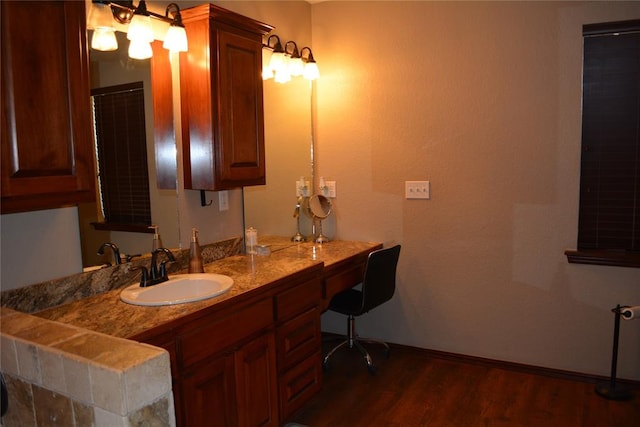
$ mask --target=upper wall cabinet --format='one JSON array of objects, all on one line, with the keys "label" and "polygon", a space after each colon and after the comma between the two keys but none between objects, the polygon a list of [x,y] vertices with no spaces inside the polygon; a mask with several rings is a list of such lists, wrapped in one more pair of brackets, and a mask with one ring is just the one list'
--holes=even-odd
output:
[{"label": "upper wall cabinet", "polygon": [[262,36],[270,31],[273,27],[210,4],[206,4],[181,11],[189,42],[189,51],[181,54],[180,66],[183,158],[184,164],[185,188],[216,191],[245,186],[265,184],[265,166],[262,69]]},{"label": "upper wall cabinet", "polygon": [[2,84],[1,177],[1,213],[9,213],[61,207],[95,199],[94,182],[94,159],[92,143],[88,62],[87,54],[85,5],[84,1],[1,1],[1,17]]}]

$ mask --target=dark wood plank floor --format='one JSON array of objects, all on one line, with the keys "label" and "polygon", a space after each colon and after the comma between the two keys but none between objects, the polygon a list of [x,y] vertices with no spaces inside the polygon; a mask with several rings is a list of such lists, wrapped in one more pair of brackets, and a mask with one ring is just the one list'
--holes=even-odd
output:
[{"label": "dark wood plank floor", "polygon": [[393,347],[389,358],[385,359],[380,351],[370,352],[377,366],[377,374],[370,375],[357,350],[341,349],[333,359],[329,371],[324,374],[322,391],[291,417],[289,421],[312,427],[332,426],[436,426],[467,427],[482,426],[571,427],[640,426],[640,389],[633,389],[633,400],[620,402],[607,400],[596,394],[592,383],[529,373],[488,364],[452,360],[420,350],[402,347]]}]

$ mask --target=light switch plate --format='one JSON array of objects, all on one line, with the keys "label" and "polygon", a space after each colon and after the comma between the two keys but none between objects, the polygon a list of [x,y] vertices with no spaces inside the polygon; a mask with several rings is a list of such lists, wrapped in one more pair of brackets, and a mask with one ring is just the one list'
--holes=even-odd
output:
[{"label": "light switch plate", "polygon": [[218,192],[219,204],[219,211],[225,211],[229,209],[228,192],[229,191],[220,191]]},{"label": "light switch plate", "polygon": [[430,181],[405,181],[405,199],[430,199]]}]

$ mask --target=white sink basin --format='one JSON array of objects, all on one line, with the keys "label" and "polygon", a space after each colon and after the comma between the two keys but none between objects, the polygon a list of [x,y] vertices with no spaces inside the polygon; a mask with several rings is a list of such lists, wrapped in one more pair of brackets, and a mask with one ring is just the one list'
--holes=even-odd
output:
[{"label": "white sink basin", "polygon": [[120,295],[121,300],[130,304],[146,306],[158,306],[179,304],[189,302],[199,301],[220,295],[228,291],[233,284],[233,279],[228,276],[210,273],[203,273],[199,274],[185,274],[169,276],[169,280],[159,284],[147,287],[141,287],[137,284],[128,287],[123,290]]}]

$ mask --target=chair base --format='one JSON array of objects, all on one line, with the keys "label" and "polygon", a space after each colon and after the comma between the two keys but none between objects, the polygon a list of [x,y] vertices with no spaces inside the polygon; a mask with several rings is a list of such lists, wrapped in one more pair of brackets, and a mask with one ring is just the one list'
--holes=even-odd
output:
[{"label": "chair base", "polygon": [[323,359],[323,370],[328,371],[330,359],[334,353],[342,347],[347,346],[351,349],[355,348],[360,352],[366,363],[368,369],[371,374],[375,374],[376,368],[370,355],[366,348],[361,343],[376,344],[383,346],[385,355],[387,358],[389,355],[390,349],[387,343],[382,341],[373,339],[361,338],[355,333],[355,319],[353,315],[349,315],[348,320],[348,334],[344,340],[343,340],[337,345],[331,349]]}]

